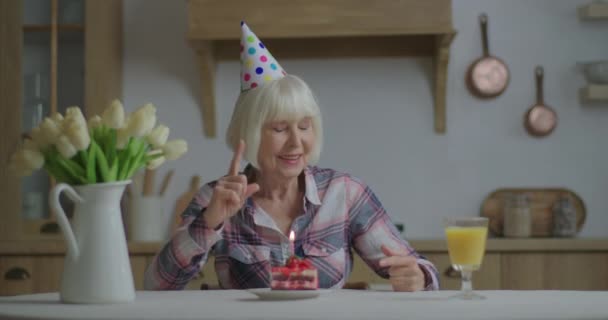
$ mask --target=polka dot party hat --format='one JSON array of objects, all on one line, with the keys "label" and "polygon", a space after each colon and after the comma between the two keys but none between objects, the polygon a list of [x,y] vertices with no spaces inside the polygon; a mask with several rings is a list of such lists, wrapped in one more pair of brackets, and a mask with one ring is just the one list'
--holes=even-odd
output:
[{"label": "polka dot party hat", "polygon": [[241,92],[261,86],[268,82],[283,78],[287,74],[284,70],[264,45],[245,23],[241,22],[242,35],[240,48],[241,70]]}]

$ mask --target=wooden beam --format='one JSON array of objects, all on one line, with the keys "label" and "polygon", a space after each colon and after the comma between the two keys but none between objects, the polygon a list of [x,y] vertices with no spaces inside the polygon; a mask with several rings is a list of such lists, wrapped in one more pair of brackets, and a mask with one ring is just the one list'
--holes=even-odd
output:
[{"label": "wooden beam", "polygon": [[445,134],[446,130],[446,104],[447,82],[448,63],[449,61],[450,45],[456,33],[443,34],[436,36],[436,48],[434,58],[434,71],[435,75],[434,82],[434,124],[435,132],[439,134]]},{"label": "wooden beam", "polygon": [[202,104],[200,106],[201,110],[205,136],[211,138],[215,138],[217,134],[216,131],[215,93],[215,86],[214,82],[216,65],[213,50],[213,44],[209,41],[201,41],[196,44],[196,51],[199,62],[200,75],[201,79],[201,94]]},{"label": "wooden beam", "polygon": [[22,1],[0,0],[0,115],[0,125],[3,133],[0,137],[0,203],[2,203],[2,221],[0,225],[0,240],[16,239],[19,235],[21,216],[21,179],[9,170],[8,163],[10,156],[18,149],[21,138],[22,97],[23,87],[21,58],[23,49],[22,18]]}]

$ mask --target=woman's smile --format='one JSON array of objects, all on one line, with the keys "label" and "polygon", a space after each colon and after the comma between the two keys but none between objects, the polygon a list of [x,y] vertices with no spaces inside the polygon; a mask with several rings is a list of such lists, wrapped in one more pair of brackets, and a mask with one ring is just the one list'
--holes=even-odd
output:
[{"label": "woman's smile", "polygon": [[278,156],[282,163],[289,165],[297,165],[302,155],[300,154],[292,154],[288,155],[282,155]]}]

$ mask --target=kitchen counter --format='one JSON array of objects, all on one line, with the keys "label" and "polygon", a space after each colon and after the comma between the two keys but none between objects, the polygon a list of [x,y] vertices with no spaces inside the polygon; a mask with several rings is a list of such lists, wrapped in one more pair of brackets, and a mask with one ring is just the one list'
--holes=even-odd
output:
[{"label": "kitchen counter", "polygon": [[[525,252],[548,251],[555,252],[582,251],[586,252],[603,251],[608,251],[608,239],[604,238],[533,238],[517,239],[491,238],[487,240],[486,252]],[[34,255],[65,254],[65,245],[63,241],[47,241],[43,242],[35,241],[28,242],[20,241],[6,241],[0,243],[0,255]],[[444,239],[429,239],[419,240],[413,239],[408,241],[417,251],[426,252],[447,252],[447,247]],[[155,254],[161,247],[162,243],[140,243],[130,242],[128,245],[130,254]]]}]

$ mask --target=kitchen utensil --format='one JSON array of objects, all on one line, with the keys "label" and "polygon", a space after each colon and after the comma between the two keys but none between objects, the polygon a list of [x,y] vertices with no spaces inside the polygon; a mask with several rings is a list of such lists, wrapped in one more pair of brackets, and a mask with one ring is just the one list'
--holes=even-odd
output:
[{"label": "kitchen utensil", "polygon": [[505,200],[503,208],[503,234],[505,237],[516,238],[523,238],[530,237],[531,233],[531,226],[532,226],[529,202],[527,194],[523,193],[517,193],[510,195]]},{"label": "kitchen utensil", "polygon": [[165,193],[175,172],[175,170],[170,170],[165,176],[162,182],[161,187],[159,194],[162,197]]},{"label": "kitchen utensil", "polygon": [[608,84],[608,59],[603,61],[598,61],[583,63],[578,64],[582,67],[582,69],[587,81],[592,84]]},{"label": "kitchen utensil", "polygon": [[575,236],[577,232],[576,217],[576,212],[572,203],[572,199],[567,196],[562,196],[555,203],[553,207],[553,230],[552,235],[558,237],[571,237]]},{"label": "kitchen utensil", "polygon": [[543,137],[548,135],[555,129],[558,120],[556,112],[552,108],[545,104],[543,94],[543,83],[544,71],[541,66],[537,66],[535,70],[536,80],[536,88],[537,102],[529,109],[525,115],[524,126],[530,135],[537,137]]},{"label": "kitchen utensil", "polygon": [[146,196],[150,196],[154,195],[155,175],[156,171],[154,170],[146,169],[145,172],[144,176],[143,195]]},{"label": "kitchen utensil", "polygon": [[144,180],[141,171],[139,171],[133,175],[131,179],[132,181],[131,188],[130,188],[132,192],[130,194],[131,196],[142,195],[144,187],[143,186],[144,182],[142,181]]},{"label": "kitchen utensil", "polygon": [[504,212],[505,200],[511,196],[519,194],[525,194],[528,198],[532,223],[531,237],[548,237],[552,236],[553,226],[553,209],[554,205],[561,197],[566,196],[572,199],[572,205],[576,213],[577,229],[579,233],[586,220],[586,209],[583,200],[575,193],[569,189],[559,188],[503,188],[494,191],[487,196],[482,203],[480,216],[489,217],[489,230],[496,236],[502,236],[503,232]]},{"label": "kitchen utensil", "polygon": [[508,67],[500,58],[490,55],[487,32],[487,15],[484,13],[479,16],[482,36],[483,56],[472,63],[467,72],[466,81],[468,88],[472,94],[480,98],[493,98],[498,96],[504,92],[508,85],[510,77]]},{"label": "kitchen utensil", "polygon": [[173,218],[173,222],[172,231],[173,231],[180,225],[181,221],[181,215],[185,210],[188,206],[193,198],[196,194],[200,188],[200,183],[201,179],[199,175],[194,175],[191,179],[190,185],[188,190],[178,197],[176,204]]}]

